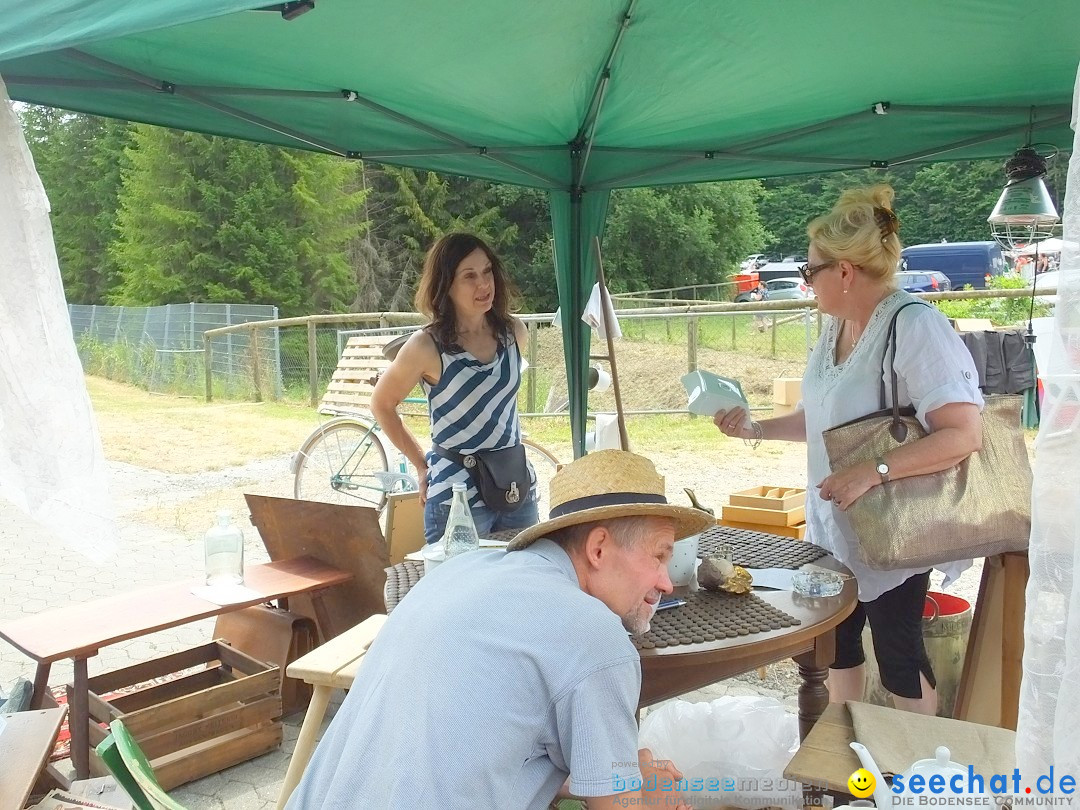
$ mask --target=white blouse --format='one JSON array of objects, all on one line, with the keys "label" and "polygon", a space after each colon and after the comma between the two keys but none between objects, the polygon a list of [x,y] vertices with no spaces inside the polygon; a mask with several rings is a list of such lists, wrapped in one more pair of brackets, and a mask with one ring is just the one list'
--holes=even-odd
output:
[{"label": "white blouse", "polygon": [[[900,290],[881,300],[849,357],[838,366],[835,362],[835,350],[841,320],[830,316],[812,352],[802,384],[802,408],[805,414],[808,449],[808,486],[806,512],[808,540],[828,550],[854,573],[859,583],[859,600],[867,602],[902,584],[906,579],[927,569],[872,570],[863,564],[858,552],[858,541],[845,514],[818,496],[817,486],[832,473],[822,436],[824,430],[880,410],[880,381],[884,378],[882,357],[892,316],[901,305],[918,299]],[[929,432],[926,414],[948,403],[971,403],[983,406],[976,367],[968,351],[945,317],[933,306],[909,306],[898,315],[895,364],[899,380],[898,395],[901,405],[913,404],[918,419]],[[948,584],[972,564],[970,559],[941,566]],[[891,405],[891,390],[886,379],[887,403]],[[887,531],[888,519],[883,515],[882,529]]]}]

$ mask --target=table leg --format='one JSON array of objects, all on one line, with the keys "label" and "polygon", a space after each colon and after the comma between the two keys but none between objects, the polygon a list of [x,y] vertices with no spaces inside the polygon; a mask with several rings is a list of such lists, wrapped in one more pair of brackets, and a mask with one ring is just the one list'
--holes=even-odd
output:
[{"label": "table leg", "polygon": [[75,770],[77,779],[89,779],[89,711],[87,658],[78,658],[73,660],[74,668],[74,683],[69,698],[70,707],[69,718],[69,725],[71,745],[71,757]]},{"label": "table leg", "polygon": [[329,613],[323,600],[323,592],[319,591],[311,594],[311,602],[315,616],[317,627],[324,643],[332,638],[334,634],[331,633],[332,623]]},{"label": "table leg", "polygon": [[48,679],[51,668],[51,663],[38,663],[36,669],[30,706],[31,709],[38,709],[43,708],[46,693],[48,690]]},{"label": "table leg", "polygon": [[805,739],[829,703],[829,693],[825,683],[829,667],[835,659],[835,631],[830,631],[815,639],[814,649],[807,653],[794,657],[802,681],[798,694],[800,740]]},{"label": "table leg", "polygon": [[277,810],[282,810],[299,782],[314,750],[316,736],[323,720],[332,689],[329,685],[315,685],[312,696],[288,766],[287,771],[276,806]]}]

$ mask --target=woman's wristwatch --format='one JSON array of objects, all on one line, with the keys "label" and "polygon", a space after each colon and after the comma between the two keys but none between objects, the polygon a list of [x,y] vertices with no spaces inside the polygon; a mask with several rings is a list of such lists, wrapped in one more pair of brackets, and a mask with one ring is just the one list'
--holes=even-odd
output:
[{"label": "woman's wristwatch", "polygon": [[886,483],[890,481],[890,467],[883,457],[880,456],[875,458],[875,467],[876,471],[880,477],[882,483]]}]

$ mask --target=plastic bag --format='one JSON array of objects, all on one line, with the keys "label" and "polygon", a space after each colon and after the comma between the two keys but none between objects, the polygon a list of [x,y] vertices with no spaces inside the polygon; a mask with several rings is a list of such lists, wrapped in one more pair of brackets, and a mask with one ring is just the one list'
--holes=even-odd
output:
[{"label": "plastic bag", "polygon": [[693,807],[704,807],[714,800],[717,806],[762,807],[769,805],[801,807],[802,789],[800,783],[783,778],[783,771],[799,746],[797,717],[787,712],[779,701],[771,698],[726,696],[709,702],[692,703],[680,700],[668,702],[647,715],[640,728],[639,746],[650,749],[657,759],[670,759],[684,774],[682,794]]}]

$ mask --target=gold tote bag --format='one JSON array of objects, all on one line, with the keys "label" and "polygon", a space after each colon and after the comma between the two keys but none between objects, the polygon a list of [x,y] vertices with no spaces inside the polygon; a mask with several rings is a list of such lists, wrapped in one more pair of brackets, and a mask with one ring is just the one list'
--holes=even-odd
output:
[{"label": "gold tote bag", "polygon": [[[846,513],[859,542],[860,556],[868,567],[881,570],[928,567],[947,562],[1027,549],[1030,530],[1032,474],[1021,428],[1022,397],[1015,395],[988,396],[982,413],[983,433],[982,449],[948,470],[890,481],[872,488],[851,505]],[[897,403],[898,378],[894,367],[890,368],[893,407],[886,407],[884,369],[890,346],[896,346],[896,322],[900,307],[890,323],[884,356],[880,411],[822,432],[832,472],[866,462],[927,435],[911,408],[900,408]]]}]

